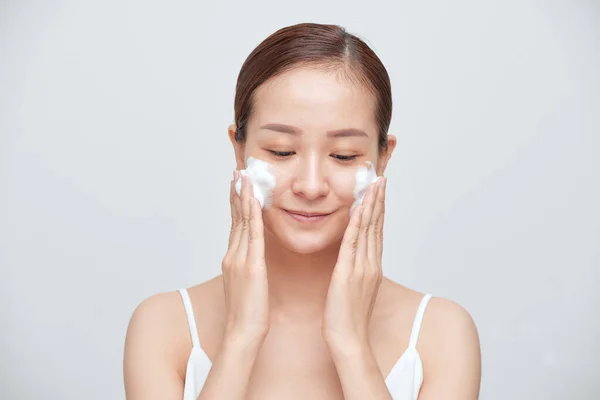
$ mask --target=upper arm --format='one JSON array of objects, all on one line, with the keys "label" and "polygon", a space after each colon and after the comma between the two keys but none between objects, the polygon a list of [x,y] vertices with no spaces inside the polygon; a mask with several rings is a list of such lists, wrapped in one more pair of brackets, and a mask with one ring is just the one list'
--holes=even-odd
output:
[{"label": "upper arm", "polygon": [[174,297],[178,293],[165,293],[153,296],[145,300],[137,307],[132,316],[128,328],[125,342],[124,357],[124,381],[127,400],[159,400],[181,399],[183,395],[183,379],[176,366],[175,347],[177,333],[173,314]]},{"label": "upper arm", "polygon": [[419,340],[426,349],[418,351],[423,355],[424,379],[418,400],[435,400],[443,398],[449,400],[477,400],[479,395],[481,372],[481,359],[479,338],[475,324],[468,311],[459,305],[447,299],[433,298],[428,306],[423,322],[424,341]]}]

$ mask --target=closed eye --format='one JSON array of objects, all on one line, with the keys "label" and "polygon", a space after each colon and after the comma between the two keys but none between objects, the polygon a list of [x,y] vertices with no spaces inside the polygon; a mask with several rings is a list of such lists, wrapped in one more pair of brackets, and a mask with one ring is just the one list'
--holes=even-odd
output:
[{"label": "closed eye", "polygon": [[340,155],[332,154],[331,156],[336,159],[343,162],[347,162],[352,161],[358,157],[357,155]]},{"label": "closed eye", "polygon": [[296,153],[294,152],[288,151],[284,152],[278,151],[268,150],[270,153],[277,157],[283,158],[288,157]]}]

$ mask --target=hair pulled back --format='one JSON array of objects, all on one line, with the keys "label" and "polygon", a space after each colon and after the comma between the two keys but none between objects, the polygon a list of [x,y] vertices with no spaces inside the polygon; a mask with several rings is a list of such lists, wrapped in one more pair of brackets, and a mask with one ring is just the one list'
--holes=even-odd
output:
[{"label": "hair pulled back", "polygon": [[378,142],[380,150],[387,148],[387,135],[392,113],[392,100],[390,79],[385,67],[370,47],[363,41],[340,26],[311,23],[303,23],[285,27],[273,33],[257,46],[247,58],[242,66],[237,81],[234,106],[236,127],[235,140],[241,143],[245,142],[247,135],[247,124],[253,110],[253,94],[258,87],[271,78],[297,67],[309,65],[330,69],[341,69],[347,77],[362,85],[374,95],[376,103],[374,108],[379,137]]}]

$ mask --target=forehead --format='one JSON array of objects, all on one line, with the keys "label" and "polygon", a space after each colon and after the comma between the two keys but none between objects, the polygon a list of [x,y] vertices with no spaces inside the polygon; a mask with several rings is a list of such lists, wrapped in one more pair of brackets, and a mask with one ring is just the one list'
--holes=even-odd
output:
[{"label": "forehead", "polygon": [[377,128],[374,111],[375,99],[372,93],[362,85],[346,76],[344,72],[339,70],[327,70],[308,67],[303,67],[291,70],[270,79],[258,88],[254,94],[253,114],[251,118],[250,125],[260,126],[268,123],[278,123],[291,125],[297,127],[306,132],[322,132],[335,129],[352,128],[364,130],[370,137],[377,136]]}]

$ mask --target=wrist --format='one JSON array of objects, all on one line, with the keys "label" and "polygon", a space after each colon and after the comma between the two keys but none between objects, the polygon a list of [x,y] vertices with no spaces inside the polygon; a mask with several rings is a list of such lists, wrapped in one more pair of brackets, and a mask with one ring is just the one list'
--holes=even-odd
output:
[{"label": "wrist", "polygon": [[257,324],[249,324],[237,323],[233,321],[227,321],[224,327],[224,338],[234,341],[253,342],[262,342],[266,337],[269,331],[269,325]]},{"label": "wrist", "polygon": [[224,351],[240,353],[249,353],[251,354],[257,352],[261,348],[266,336],[266,334],[245,333],[240,331],[232,330],[226,330],[222,342],[221,346]]},{"label": "wrist", "polygon": [[333,358],[341,360],[357,359],[361,359],[371,355],[372,353],[371,347],[369,341],[365,338],[360,338],[344,337],[335,339],[333,338],[325,339],[328,345]]}]

